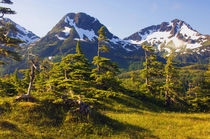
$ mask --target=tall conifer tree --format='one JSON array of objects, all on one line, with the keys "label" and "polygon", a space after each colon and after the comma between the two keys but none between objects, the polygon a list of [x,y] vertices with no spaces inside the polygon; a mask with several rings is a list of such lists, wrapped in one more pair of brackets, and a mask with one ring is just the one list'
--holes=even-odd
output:
[{"label": "tall conifer tree", "polygon": [[[23,41],[9,37],[8,35],[11,30],[15,31],[14,30],[14,26],[13,26],[9,23],[5,23],[4,20],[4,15],[7,14],[15,14],[15,11],[14,11],[9,8],[4,7],[0,7],[0,15],[1,13],[0,19],[1,17],[0,26],[0,64],[5,64],[6,59],[9,59],[20,60],[20,58],[18,54],[14,51],[13,52],[14,48],[20,47],[18,46],[20,45],[18,44],[23,43]],[[13,4],[13,2],[9,0],[1,0],[0,3],[7,4]]]},{"label": "tall conifer tree", "polygon": [[167,62],[165,66],[165,73],[166,79],[164,87],[165,89],[165,96],[166,104],[167,106],[176,101],[176,98],[178,98],[179,94],[178,95],[180,87],[179,75],[177,69],[174,65],[176,63],[173,63],[173,58],[174,56],[172,52],[168,57],[167,60]]},{"label": "tall conifer tree", "polygon": [[67,92],[71,90],[75,92],[80,93],[80,92],[83,88],[88,87],[90,79],[91,70],[91,66],[89,62],[85,57],[82,51],[81,50],[79,40],[76,47],[76,54],[70,54],[63,58],[61,62],[59,63],[54,64],[53,68],[50,73],[51,84],[56,92],[62,92],[60,93],[67,91]]},{"label": "tall conifer tree", "polygon": [[[151,46],[143,45],[143,49],[145,50],[145,60],[144,64],[145,68],[142,70],[144,79],[145,79],[145,83],[143,89],[147,89],[145,91],[148,93],[155,95],[155,92],[157,92],[157,88],[160,88],[159,82],[158,84],[158,79],[161,79],[163,76],[163,67],[164,69],[162,62],[157,61],[157,57],[154,53],[153,47]],[[161,91],[159,90],[158,90],[159,92]]]},{"label": "tall conifer tree", "polygon": [[98,32],[99,35],[98,40],[98,48],[97,57],[94,58],[95,62],[97,66],[98,73],[100,74],[100,65],[99,63],[101,59],[100,53],[103,52],[108,52],[109,50],[107,46],[107,42],[109,41],[106,36],[105,28],[103,25]]},{"label": "tall conifer tree", "polygon": [[97,87],[97,88],[102,89],[114,88],[115,85],[116,87],[119,85],[116,79],[115,78],[117,74],[119,71],[117,66],[115,63],[111,62],[111,60],[107,58],[101,57],[100,54],[102,52],[108,52],[109,50],[108,46],[107,46],[109,41],[106,36],[105,28],[103,25],[98,32],[99,33],[98,42],[98,48],[97,57],[96,55],[93,59],[93,64],[97,66],[97,68],[92,70],[92,73],[91,78],[92,76],[95,80]]}]

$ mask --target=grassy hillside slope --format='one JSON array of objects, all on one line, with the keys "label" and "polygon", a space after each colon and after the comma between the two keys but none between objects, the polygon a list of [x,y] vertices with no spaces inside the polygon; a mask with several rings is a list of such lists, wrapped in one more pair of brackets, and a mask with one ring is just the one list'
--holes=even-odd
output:
[{"label": "grassy hillside slope", "polygon": [[69,114],[66,107],[64,105],[51,103],[49,99],[44,99],[37,96],[35,97],[39,99],[37,102],[13,102],[14,98],[0,98],[0,138],[73,138],[183,138],[210,138],[210,115],[207,113],[189,113],[171,112],[162,107],[162,108],[158,106],[158,102],[152,100],[146,97],[135,97],[125,94],[121,94],[113,98],[108,98],[98,103],[92,111],[90,117],[80,119],[76,116]]}]

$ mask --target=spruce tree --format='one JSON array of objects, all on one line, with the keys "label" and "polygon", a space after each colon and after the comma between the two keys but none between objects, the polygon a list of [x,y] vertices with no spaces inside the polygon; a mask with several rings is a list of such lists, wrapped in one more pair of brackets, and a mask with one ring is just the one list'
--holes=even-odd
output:
[{"label": "spruce tree", "polygon": [[181,88],[180,83],[178,71],[176,67],[175,66],[174,67],[175,63],[173,63],[173,58],[174,56],[172,52],[168,57],[167,60],[167,62],[165,66],[165,78],[166,76],[164,88],[165,90],[165,98],[166,104],[167,106],[177,101],[175,100],[178,99],[179,99],[179,95],[180,89]]},{"label": "spruce tree", "polygon": [[98,89],[104,89],[106,90],[110,88],[111,89],[115,88],[114,86],[116,86],[116,88],[119,86],[119,82],[115,78],[118,72],[119,72],[118,67],[115,63],[111,62],[111,60],[107,58],[101,57],[100,54],[102,52],[108,52],[109,50],[107,45],[109,41],[106,36],[105,28],[103,25],[98,32],[99,33],[98,42],[98,49],[97,56],[94,57],[92,62],[95,66],[96,64],[96,68],[92,70],[92,75],[90,76],[94,78]]},{"label": "spruce tree", "polygon": [[[8,35],[10,31],[14,31],[14,28],[16,28],[9,23],[5,23],[4,20],[4,15],[7,14],[15,14],[15,11],[14,11],[9,8],[4,7],[0,7],[0,14],[1,12],[0,20],[1,18],[0,25],[0,64],[5,64],[8,59],[20,60],[20,56],[14,51],[14,48],[18,48],[20,43],[23,43],[23,41],[13,38],[9,37]],[[12,4],[14,3],[9,0],[1,0],[0,3],[8,4]]]},{"label": "spruce tree", "polygon": [[40,64],[39,68],[40,68],[39,72],[35,73],[37,74],[35,80],[34,84],[35,88],[38,92],[47,92],[51,90],[52,90],[51,84],[49,83],[50,73],[49,73],[51,69],[53,64],[52,61],[49,60],[49,59],[45,59],[41,61]]},{"label": "spruce tree", "polygon": [[103,26],[99,29],[98,34],[99,34],[98,41],[98,48],[97,57],[94,58],[95,62],[97,66],[98,73],[100,74],[100,65],[99,63],[101,59],[100,53],[103,52],[108,52],[109,50],[109,48],[107,46],[107,42],[109,41],[106,36],[105,27]]},{"label": "spruce tree", "polygon": [[210,105],[209,106],[210,102],[209,100],[210,92],[210,73],[210,65],[208,65],[208,70],[204,72],[205,71],[199,71],[199,73],[193,73],[192,76],[191,80],[189,84],[189,88],[187,92],[186,93],[187,97],[185,97],[185,98],[189,104],[191,104],[193,106],[193,110],[198,111],[203,111],[203,112],[209,109]]},{"label": "spruce tree", "polygon": [[143,78],[145,79],[145,84],[144,84],[142,89],[148,93],[155,95],[158,95],[155,93],[159,92],[158,93],[160,92],[160,88],[161,84],[159,81],[163,76],[163,67],[164,69],[162,62],[157,61],[157,57],[154,53],[154,50],[152,46],[143,45],[143,49],[145,50],[145,60],[144,64],[145,68],[142,71]]},{"label": "spruce tree", "polygon": [[76,54],[70,54],[65,57],[65,59],[64,57],[60,63],[55,63],[50,73],[50,82],[53,87],[53,91],[59,93],[63,94],[63,92],[69,93],[67,92],[72,91],[73,91],[77,93],[80,93],[84,88],[89,87],[90,82],[91,66],[89,62],[85,57],[80,47],[79,43],[78,41],[76,48]]},{"label": "spruce tree", "polygon": [[[3,18],[5,14],[15,14],[16,12],[9,8],[4,7],[0,7],[0,11],[1,15],[0,18]],[[14,3],[10,0],[1,0],[0,3],[8,4],[12,4]]]},{"label": "spruce tree", "polygon": [[76,47],[76,53],[79,54],[83,54],[83,53],[80,46],[80,40],[78,40]]}]

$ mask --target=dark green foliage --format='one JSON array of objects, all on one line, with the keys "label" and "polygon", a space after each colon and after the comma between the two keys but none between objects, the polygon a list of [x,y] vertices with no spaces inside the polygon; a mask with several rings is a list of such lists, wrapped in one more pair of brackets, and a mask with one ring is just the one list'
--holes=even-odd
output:
[{"label": "dark green foliage", "polygon": [[17,95],[18,92],[17,91],[15,85],[14,85],[7,80],[5,78],[4,80],[0,79],[0,96],[4,96],[2,97],[6,96],[10,96],[11,97]]},{"label": "dark green foliage", "polygon": [[88,87],[91,82],[90,83],[91,66],[86,58],[85,58],[80,49],[79,42],[77,45],[77,50],[76,48],[77,53],[75,54],[70,54],[65,57],[65,59],[64,57],[60,63],[56,63],[54,64],[52,69],[50,72],[50,84],[55,92],[66,92],[73,91],[77,93],[80,93],[82,89],[83,88]]},{"label": "dark green foliage", "polygon": [[98,55],[93,58],[93,62],[92,63],[98,67],[94,69],[93,68],[91,77],[93,77],[95,81],[96,85],[96,86],[98,89],[109,90],[116,90],[118,87],[119,89],[119,81],[115,78],[118,72],[119,72],[118,67],[117,65],[112,62],[111,61],[111,60],[100,56],[100,52],[108,52],[109,50],[106,43],[108,42],[108,40],[105,33],[105,28],[103,25],[98,32],[99,33],[98,42]]},{"label": "dark green foliage", "polygon": [[[21,43],[23,43],[23,41],[9,37],[8,36],[8,35],[11,30],[15,31],[16,30],[14,26],[13,26],[9,23],[4,23],[3,19],[0,23],[0,64],[5,64],[9,59],[20,60],[20,56],[14,51],[14,49],[19,47],[17,46]],[[9,8],[4,7],[0,7],[0,14],[3,14],[0,17],[2,20],[4,16],[6,14],[15,14],[15,12]],[[12,4],[13,3],[9,0],[2,0],[0,3]]]},{"label": "dark green foliage", "polygon": [[36,71],[35,75],[36,74],[34,86],[37,91],[39,92],[43,92],[43,93],[47,91],[49,88],[48,89],[49,84],[50,72],[52,68],[53,64],[50,60],[46,59],[42,60],[44,61],[40,61],[39,71]]},{"label": "dark green foliage", "polygon": [[145,83],[142,87],[142,91],[145,91],[143,92],[155,95],[159,95],[159,92],[160,94],[162,84],[158,81],[162,78],[163,78],[163,66],[162,62],[157,61],[157,57],[154,53],[154,50],[152,46],[149,46],[143,45],[143,47],[145,50],[145,60],[144,64],[145,68],[140,72],[142,72],[142,76],[145,80]]},{"label": "dark green foliage", "polygon": [[210,101],[210,79],[209,81],[210,76],[209,71],[210,71],[209,69],[204,72],[205,71],[200,71],[197,73],[191,73],[191,77],[188,82],[188,91],[187,89],[185,100],[194,107],[191,108],[196,111],[205,111],[209,109]]},{"label": "dark green foliage", "polygon": [[93,68],[91,77],[93,77],[97,86],[97,88],[106,90],[115,88],[119,87],[119,83],[115,77],[119,71],[117,65],[110,61],[111,60],[103,57],[96,57],[98,56],[94,57],[93,62],[94,65],[99,65],[100,69],[100,73],[97,68],[94,69]]},{"label": "dark green foliage", "polygon": [[98,32],[99,35],[98,40],[98,58],[100,56],[100,52],[108,52],[109,50],[107,44],[108,40],[109,41],[106,36],[105,29],[105,28],[103,25]]},{"label": "dark green foliage", "polygon": [[[13,14],[17,13],[9,8],[4,7],[0,7],[0,13],[2,14],[0,18],[1,18],[5,15],[3,14]],[[0,3],[8,4],[12,4],[14,3],[10,0],[1,0]]]},{"label": "dark green foliage", "polygon": [[173,61],[172,61],[174,56],[173,56],[172,52],[167,59],[167,62],[165,66],[165,73],[166,79],[164,87],[165,92],[165,96],[166,104],[167,106],[171,104],[172,103],[176,102],[177,97],[179,97],[181,93],[178,92],[180,92],[181,84],[180,79],[179,81],[179,76],[177,68],[175,67]]},{"label": "dark green foliage", "polygon": [[77,43],[76,48],[76,53],[79,54],[83,54],[83,53],[80,46],[80,39]]}]

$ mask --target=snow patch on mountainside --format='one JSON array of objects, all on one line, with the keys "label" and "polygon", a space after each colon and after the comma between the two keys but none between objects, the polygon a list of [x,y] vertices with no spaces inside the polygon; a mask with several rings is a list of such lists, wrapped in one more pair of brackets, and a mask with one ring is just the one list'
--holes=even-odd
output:
[{"label": "snow patch on mountainside", "polygon": [[119,41],[123,41],[118,38],[112,37],[114,38],[110,39],[110,43],[111,42],[115,44],[119,44],[121,42]]},{"label": "snow patch on mountainside", "polygon": [[3,20],[4,22],[13,24],[16,28],[17,30],[17,32],[11,32],[9,33],[9,37],[10,37],[14,38],[19,39],[25,42],[25,43],[20,44],[20,46],[27,45],[28,45],[38,40],[39,38],[39,37],[30,31],[29,31],[23,27],[17,24],[13,21],[8,18],[3,18],[5,19],[0,19],[1,21]]},{"label": "snow patch on mountainside", "polygon": [[25,34],[31,33],[29,31],[19,25],[16,25],[16,27],[17,29]]},{"label": "snow patch on mountainside", "polygon": [[60,40],[65,40],[67,38],[61,37],[56,34],[55,36]]},{"label": "snow patch on mountainside", "polygon": [[195,31],[190,29],[185,25],[187,24],[184,24],[181,28],[180,33],[182,34],[188,38],[190,37],[191,39],[196,40],[200,38],[201,37],[197,34],[199,33]]},{"label": "snow patch on mountainside", "polygon": [[[93,29],[89,29],[89,30],[81,28],[79,28],[75,22],[75,20],[70,18],[69,16],[66,16],[64,20],[65,23],[69,26],[74,28],[75,29],[79,36],[79,38],[77,38],[77,40],[86,41],[86,37],[89,41],[96,41],[98,37],[94,31]],[[109,43],[113,43],[108,45],[112,48],[115,49],[112,44],[121,46],[123,48],[127,51],[129,52],[134,50],[130,45],[131,45],[136,48],[135,50],[138,49],[136,46],[127,41],[121,39],[116,36],[113,35],[111,39],[109,37]],[[92,23],[97,22],[95,21],[99,21],[95,18]],[[60,38],[58,39],[62,40],[65,38]],[[66,26],[66,29],[64,29],[68,31]]]},{"label": "snow patch on mountainside", "polygon": [[97,22],[95,21],[99,21],[98,20],[96,17],[92,23]]},{"label": "snow patch on mountainside", "polygon": [[71,28],[67,27],[66,27],[65,28],[62,32],[66,33],[65,34],[65,36],[69,36],[70,34]]},{"label": "snow patch on mountainside", "polygon": [[71,26],[74,27],[80,38],[81,39],[85,39],[85,37],[89,38],[87,39],[91,41],[95,40],[96,37],[97,39],[97,36],[94,31],[93,29],[89,30],[87,30],[77,27],[75,21],[72,19],[71,19],[67,16],[64,21]]},{"label": "snow patch on mountainside", "polygon": [[[192,29],[190,25],[189,25],[183,21],[177,19],[170,22],[165,22],[160,25],[152,26],[141,30],[131,37],[132,39],[127,39],[130,43],[139,45],[145,42],[147,42],[153,45],[157,46],[157,47],[159,51],[163,50],[167,50],[165,51],[170,52],[170,48],[180,51],[182,49],[180,48],[194,49],[202,46],[202,43],[206,41],[208,39],[203,35]],[[137,34],[140,37],[136,37]],[[136,38],[136,40],[134,39],[133,38]]]}]

